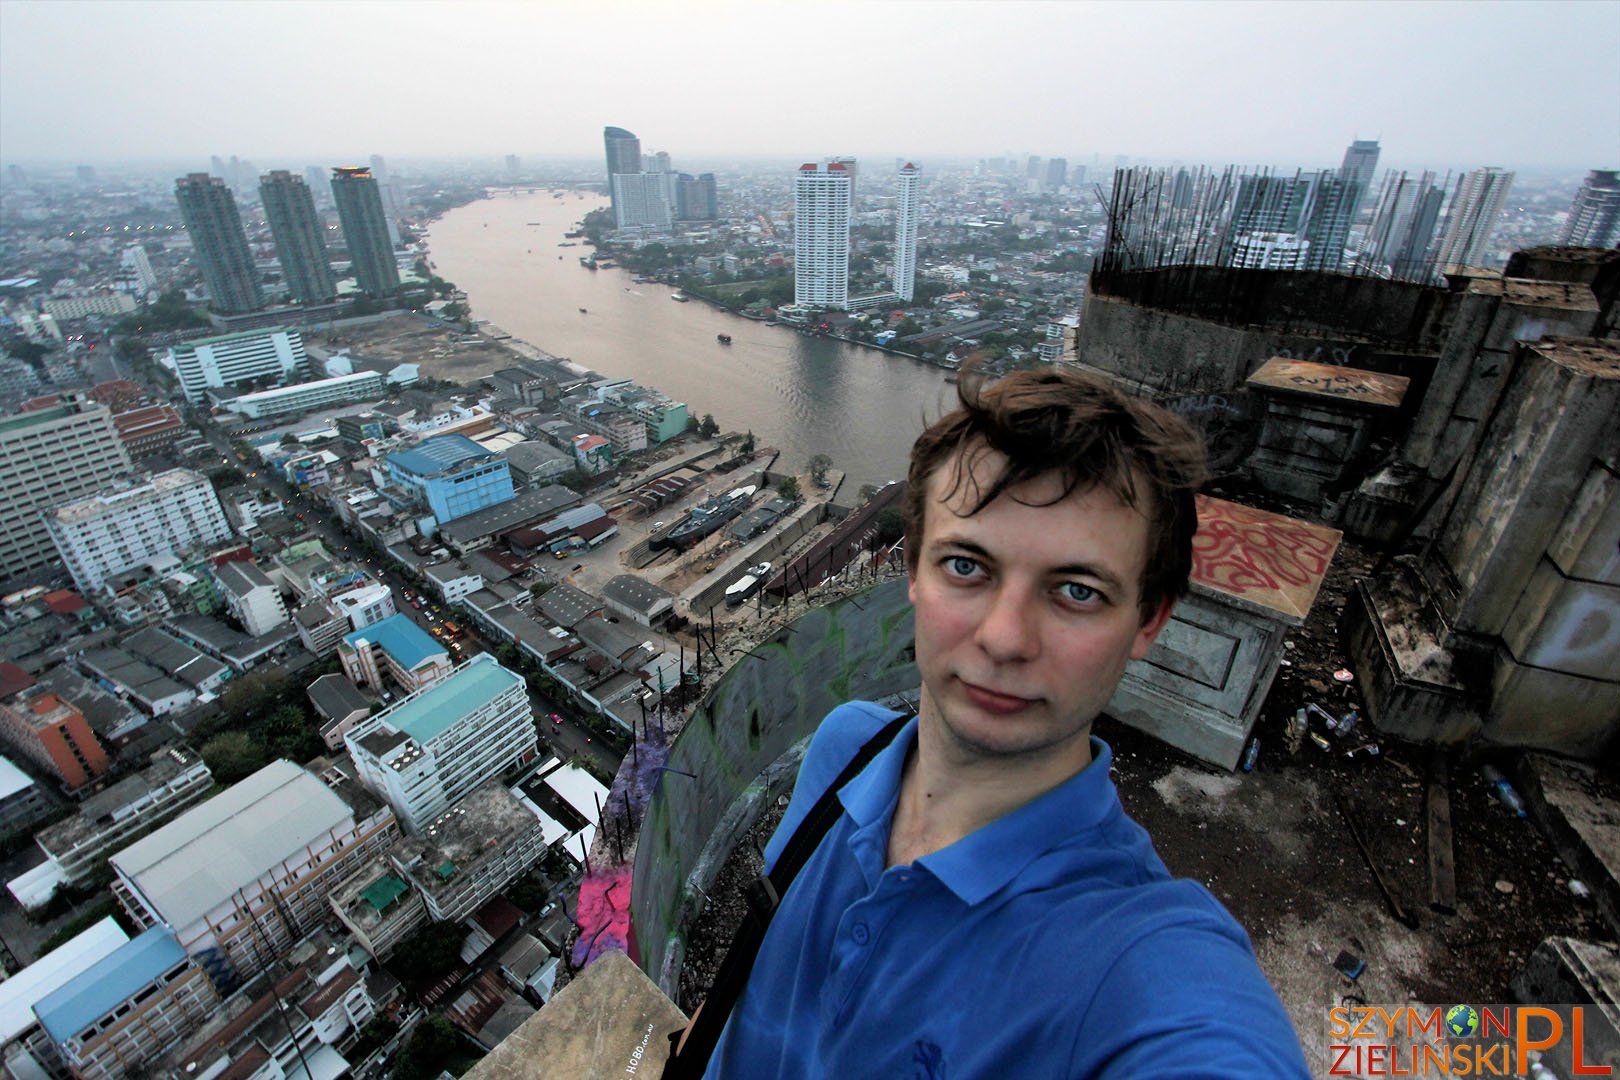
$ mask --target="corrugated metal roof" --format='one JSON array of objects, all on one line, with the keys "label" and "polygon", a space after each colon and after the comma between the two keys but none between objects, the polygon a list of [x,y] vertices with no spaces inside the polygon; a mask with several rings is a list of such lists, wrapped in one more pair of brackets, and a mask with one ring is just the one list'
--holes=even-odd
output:
[{"label": "corrugated metal roof", "polygon": [[44,1028],[59,1043],[72,1037],[176,964],[185,959],[186,953],[166,927],[154,926],[88,967],[35,1005],[34,1010]]},{"label": "corrugated metal roof", "polygon": [[26,967],[0,984],[0,1045],[7,1044],[36,1022],[33,1006],[95,963],[112,954],[129,940],[128,935],[112,917],[108,916]]},{"label": "corrugated metal roof", "polygon": [[403,613],[398,613],[362,629],[346,635],[343,640],[353,648],[361,639],[383,649],[407,670],[411,670],[435,654],[445,654],[445,648]]},{"label": "corrugated metal roof", "polygon": [[389,453],[386,458],[390,464],[420,476],[429,476],[441,473],[466,460],[495,456],[491,452],[463,434],[434,436],[410,449]]},{"label": "corrugated metal roof", "polygon": [[380,715],[383,721],[421,743],[425,743],[513,686],[523,683],[521,677],[501,667],[491,654],[483,653],[456,670],[453,674]]},{"label": "corrugated metal roof", "polygon": [[136,883],[141,892],[167,924],[182,929],[330,829],[346,826],[353,820],[349,806],[316,777],[289,761],[278,760],[114,855],[110,861]]}]

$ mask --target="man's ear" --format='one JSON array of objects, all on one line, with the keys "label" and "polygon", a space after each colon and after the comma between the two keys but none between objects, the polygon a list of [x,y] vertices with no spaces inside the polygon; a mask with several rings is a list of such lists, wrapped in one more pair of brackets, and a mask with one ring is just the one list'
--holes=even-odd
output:
[{"label": "man's ear", "polygon": [[1146,656],[1156,638],[1168,622],[1176,604],[1176,598],[1167,597],[1161,603],[1153,615],[1142,624],[1132,644],[1131,659],[1140,660]]}]

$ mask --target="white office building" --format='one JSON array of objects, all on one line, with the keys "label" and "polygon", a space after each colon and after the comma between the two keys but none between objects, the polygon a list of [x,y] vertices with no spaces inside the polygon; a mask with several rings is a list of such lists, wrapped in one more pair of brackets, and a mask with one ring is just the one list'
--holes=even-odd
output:
[{"label": "white office building", "polygon": [[209,390],[247,390],[266,383],[281,383],[300,378],[309,370],[303,342],[299,331],[282,328],[270,328],[201,339],[178,345],[169,350],[165,363],[175,371],[187,400],[194,403],[204,400]]},{"label": "white office building", "polygon": [[613,204],[617,209],[619,228],[643,226],[667,228],[671,222],[670,175],[654,172],[614,174],[611,179]]},{"label": "white office building", "polygon": [[388,802],[408,832],[418,833],[465,795],[509,767],[532,760],[538,744],[525,679],[503,667],[488,653],[479,655],[441,681],[419,691],[350,730],[344,739],[361,782]]},{"label": "white office building", "polygon": [[795,270],[795,304],[806,307],[842,309],[847,308],[852,180],[846,165],[837,161],[820,165],[809,163],[800,166],[794,181],[795,213],[794,236]]},{"label": "white office building", "polygon": [[224,402],[224,407],[244,417],[257,418],[315,410],[331,404],[380,398],[386,394],[386,379],[380,372],[364,371],[279,388],[244,394]]},{"label": "white office building", "polygon": [[1467,266],[1483,266],[1501,214],[1511,190],[1516,173],[1498,168],[1484,167],[1468,173],[1460,183],[1447,212],[1445,226],[1434,263],[1440,269]]},{"label": "white office building", "polygon": [[88,593],[99,589],[109,577],[193,546],[214,544],[231,538],[232,530],[210,482],[200,474],[187,469],[173,469],[142,480],[122,480],[90,497],[64,504],[44,514],[45,527],[79,589]]},{"label": "white office building", "polygon": [[913,163],[907,163],[899,170],[897,178],[896,225],[893,262],[893,291],[899,300],[909,302],[913,299],[916,269],[917,231],[919,214],[920,180],[921,169]]}]

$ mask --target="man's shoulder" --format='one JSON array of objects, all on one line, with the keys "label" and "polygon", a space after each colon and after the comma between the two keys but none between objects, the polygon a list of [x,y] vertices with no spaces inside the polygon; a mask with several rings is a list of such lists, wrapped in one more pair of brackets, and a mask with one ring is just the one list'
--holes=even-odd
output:
[{"label": "man's shoulder", "polygon": [[852,701],[834,708],[823,720],[813,735],[800,766],[789,807],[765,851],[765,866],[771,868],[783,847],[816,802],[868,742],[891,721],[902,714],[865,701]]},{"label": "man's shoulder", "polygon": [[800,783],[830,767],[832,772],[825,779],[829,784],[868,742],[891,721],[902,714],[867,701],[851,701],[837,707],[826,716],[813,735],[801,768]]}]

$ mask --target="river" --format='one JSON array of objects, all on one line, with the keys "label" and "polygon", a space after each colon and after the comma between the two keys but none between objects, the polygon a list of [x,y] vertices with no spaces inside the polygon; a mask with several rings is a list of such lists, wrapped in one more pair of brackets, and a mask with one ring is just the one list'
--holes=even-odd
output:
[{"label": "river", "polygon": [[[428,243],[436,272],[466,292],[475,319],[487,320],[539,348],[611,377],[628,377],[685,402],[693,416],[711,413],[724,430],[753,431],[761,444],[780,449],[779,468],[802,470],[812,454],[827,453],[847,476],[844,498],[853,497],[855,486],[904,478],[908,452],[925,416],[937,416],[956,399],[941,370],[913,360],[747,320],[695,300],[676,304],[667,286],[635,283],[620,269],[588,271],[578,261],[591,247],[558,245],[586,212],[606,204],[602,197],[568,192],[561,198],[544,193],[502,194],[449,211],[429,228]],[[716,341],[720,332],[733,336],[730,347]]]}]

